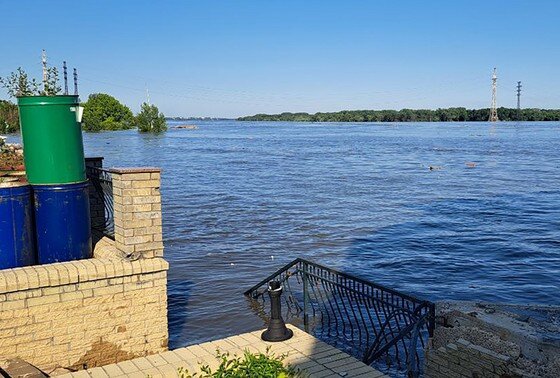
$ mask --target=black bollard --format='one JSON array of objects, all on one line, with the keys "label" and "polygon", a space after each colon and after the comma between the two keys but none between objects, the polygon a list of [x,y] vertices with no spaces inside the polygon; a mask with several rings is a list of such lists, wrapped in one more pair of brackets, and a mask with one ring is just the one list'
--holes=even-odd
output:
[{"label": "black bollard", "polygon": [[268,289],[269,295],[271,302],[271,315],[268,328],[267,330],[263,332],[261,336],[262,340],[272,342],[277,342],[290,339],[293,335],[293,331],[287,328],[281,314],[281,296],[283,289],[279,281],[270,281]]}]

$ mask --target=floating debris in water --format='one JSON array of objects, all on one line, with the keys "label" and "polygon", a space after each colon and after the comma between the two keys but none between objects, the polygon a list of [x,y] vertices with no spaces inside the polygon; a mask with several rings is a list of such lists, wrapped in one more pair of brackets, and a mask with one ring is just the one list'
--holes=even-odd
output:
[{"label": "floating debris in water", "polygon": [[198,126],[194,125],[178,125],[176,126],[172,126],[171,129],[182,129],[193,130],[197,130],[198,128]]},{"label": "floating debris in water", "polygon": [[478,165],[474,162],[467,162],[465,163],[468,168],[474,168]]}]

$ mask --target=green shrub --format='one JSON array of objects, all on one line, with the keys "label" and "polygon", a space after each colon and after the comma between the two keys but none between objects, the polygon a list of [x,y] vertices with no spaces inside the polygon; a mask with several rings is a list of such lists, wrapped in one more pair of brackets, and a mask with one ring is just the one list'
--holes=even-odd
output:
[{"label": "green shrub", "polygon": [[133,122],[134,118],[130,109],[126,106],[122,104],[115,98],[107,94],[98,93],[96,94],[91,94],[85,104],[83,104],[84,108],[82,123],[83,130],[90,131],[115,130],[122,130],[129,129],[134,127]]},{"label": "green shrub", "polygon": [[143,103],[141,106],[141,110],[135,118],[135,123],[137,127],[140,132],[146,132],[159,133],[165,131],[167,128],[166,124],[165,117],[159,110],[155,105],[151,105],[147,103]]},{"label": "green shrub", "polygon": [[201,365],[200,372],[190,373],[187,369],[179,368],[178,372],[180,378],[290,378],[301,377],[301,375],[295,368],[284,365],[283,361],[287,355],[276,356],[271,352],[269,347],[265,353],[252,353],[246,350],[242,358],[236,355],[232,356],[228,353],[221,353],[218,349],[216,357],[220,362],[219,367],[214,371],[207,365]]}]

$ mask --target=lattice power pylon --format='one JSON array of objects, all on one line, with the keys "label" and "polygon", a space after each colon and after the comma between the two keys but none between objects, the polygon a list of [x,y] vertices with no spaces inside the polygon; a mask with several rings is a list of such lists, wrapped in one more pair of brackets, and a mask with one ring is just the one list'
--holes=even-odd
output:
[{"label": "lattice power pylon", "polygon": [[494,122],[498,121],[497,108],[497,71],[495,67],[493,71],[492,82],[492,101],[490,111],[489,121]]},{"label": "lattice power pylon", "polygon": [[517,118],[518,122],[522,118],[520,117],[521,113],[521,103],[520,105],[521,87],[522,89],[521,81],[518,81],[517,88]]}]

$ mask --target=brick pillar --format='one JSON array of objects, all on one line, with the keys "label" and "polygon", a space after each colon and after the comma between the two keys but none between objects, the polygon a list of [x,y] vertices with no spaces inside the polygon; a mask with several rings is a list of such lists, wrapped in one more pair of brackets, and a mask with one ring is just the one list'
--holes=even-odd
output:
[{"label": "brick pillar", "polygon": [[[91,221],[91,227],[92,229],[100,232],[103,231],[106,219],[105,210],[103,199],[102,195],[99,192],[92,184],[90,179],[89,194],[90,211]],[[85,159],[86,169],[90,167],[93,168],[103,168],[103,157],[89,157]],[[88,178],[92,178],[95,179],[96,178],[91,176],[96,174],[90,171],[88,174]],[[100,238],[100,235],[95,236]]]},{"label": "brick pillar", "polygon": [[116,248],[126,254],[139,254],[144,258],[163,257],[161,200],[160,189],[161,170],[158,168],[145,167],[141,168],[111,168],[113,187],[115,238],[115,244]]}]

